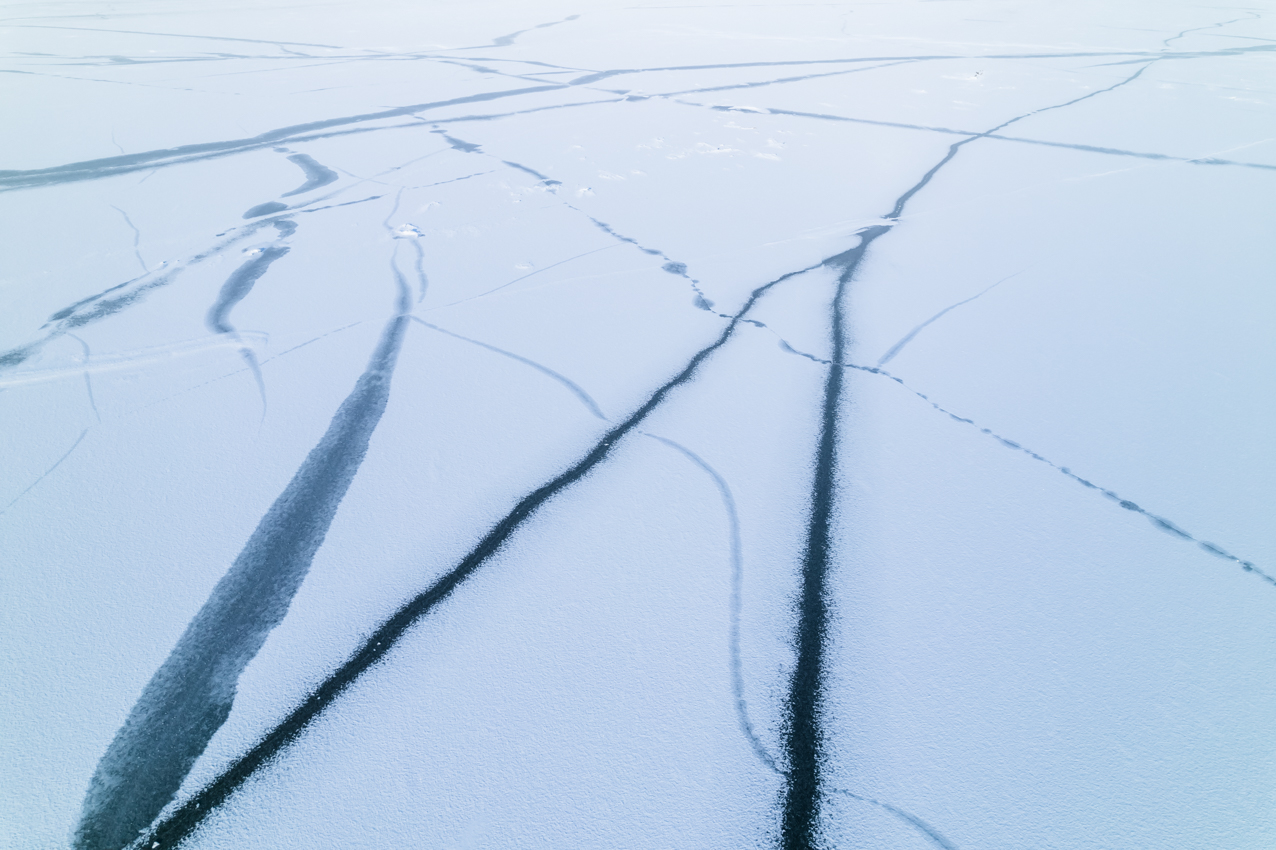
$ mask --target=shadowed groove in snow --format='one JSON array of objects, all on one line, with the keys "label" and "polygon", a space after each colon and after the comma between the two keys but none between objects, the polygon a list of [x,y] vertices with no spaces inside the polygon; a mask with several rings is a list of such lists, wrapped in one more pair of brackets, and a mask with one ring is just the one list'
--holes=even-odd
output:
[{"label": "shadowed groove in snow", "polygon": [[288,197],[304,193],[330,184],[338,180],[338,174],[333,170],[322,165],[306,154],[293,154],[286,158],[302,169],[306,177],[306,182],[299,187],[284,194],[280,197]]},{"label": "shadowed groove in snow", "polygon": [[258,525],[229,571],[220,581],[145,689],[103,756],[90,783],[75,838],[78,850],[117,850],[135,840],[175,796],[190,769],[230,713],[240,674],[283,618],[324,539],[337,510],[368,450],[370,439],[388,403],[391,379],[408,321],[408,292],[400,277],[397,312],[384,329],[369,364],[335,414],[328,429]]},{"label": "shadowed groove in snow", "polygon": [[206,323],[209,329],[217,333],[233,333],[236,329],[229,324],[229,312],[249,294],[257,281],[268,270],[270,265],[290,251],[287,246],[269,246],[240,266],[226,281],[220,291],[217,299],[207,314]]},{"label": "shadowed groove in snow", "polygon": [[638,427],[675,389],[692,381],[702,364],[729,341],[747,313],[773,286],[824,265],[820,263],[782,276],[754,290],[715,341],[698,351],[678,373],[654,391],[632,415],[613,427],[575,464],[522,498],[509,513],[492,527],[460,562],[428,588],[405,603],[366,638],[359,648],[256,744],[215,779],[148,831],[142,842],[147,846],[171,847],[187,838],[209,813],[225,802],[244,782],[294,742],[309,725],[368,669],[380,662],[409,629],[479,569],[544,504],[588,474],[609,456],[617,443]]},{"label": "shadowed groove in snow", "polygon": [[[251,292],[256,283],[275,261],[287,254],[291,249],[286,246],[275,245],[266,248],[242,265],[227,279],[220,291],[217,300],[210,309],[205,324],[216,333],[233,335],[237,337],[236,330],[229,322],[229,312]],[[243,346],[239,352],[252,372],[257,386],[262,404],[263,419],[266,413],[267,400],[264,380],[256,356],[250,348]],[[286,223],[295,226],[292,222],[276,221],[276,226]],[[287,231],[288,236],[293,231]]]},{"label": "shadowed groove in snow", "polygon": [[511,46],[518,37],[534,30],[548,28],[580,19],[580,14],[568,16],[562,20],[547,22],[503,36],[498,37],[488,44],[470,47],[456,48],[458,50],[482,49],[486,48]]},{"label": "shadowed groove in snow", "polygon": [[133,250],[143,274],[147,273],[149,269],[140,252],[140,247],[141,233],[126,211],[115,205],[111,205],[111,208],[116,210],[123,218],[125,222],[133,234]]}]

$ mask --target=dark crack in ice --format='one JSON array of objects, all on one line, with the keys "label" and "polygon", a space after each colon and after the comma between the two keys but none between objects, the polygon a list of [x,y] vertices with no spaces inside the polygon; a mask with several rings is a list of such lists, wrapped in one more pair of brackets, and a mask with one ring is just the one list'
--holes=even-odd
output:
[{"label": "dark crack in ice", "polygon": [[332,418],[328,429],[258,525],[241,552],[145,689],[99,763],[87,793],[75,840],[77,850],[118,850],[136,839],[173,799],[190,769],[231,712],[240,674],[284,617],[330,527],[333,518],[367,452],[374,431],[388,403],[390,383],[408,321],[409,300],[406,286],[400,283],[397,314],[386,325],[366,369]]},{"label": "dark crack in ice", "polygon": [[[1081,485],[1098,493],[1122,508],[1144,516],[1156,528],[1182,540],[1194,543],[1210,554],[1235,564],[1276,587],[1276,577],[1260,568],[1253,562],[1237,556],[1220,546],[1197,537],[1170,520],[1149,511],[1132,501],[1075,473],[1071,468],[1056,463],[1020,443],[979,425],[975,420],[959,415],[933,401],[928,395],[912,388],[901,378],[879,367],[866,366],[844,361],[842,367],[883,377],[899,385],[953,421],[970,426],[1009,449],[1022,453],[1058,471]],[[792,347],[788,342],[781,339],[778,344],[785,351],[823,365],[829,365],[830,361]]]},{"label": "dark crack in ice", "polygon": [[819,264],[784,275],[755,289],[731,321],[714,342],[697,352],[677,374],[654,391],[631,415],[607,431],[580,460],[521,499],[509,513],[492,527],[463,559],[428,588],[405,603],[392,617],[378,626],[349,659],[340,665],[276,726],[215,779],[146,832],[145,842],[170,847],[188,837],[212,811],[224,803],[240,786],[298,738],[308,726],[370,668],[381,662],[417,621],[426,616],[503,547],[511,536],[547,502],[579,481],[610,456],[617,443],[633,431],[676,390],[692,381],[703,364],[732,338],[742,319],[769,290],[792,278],[816,268]]}]

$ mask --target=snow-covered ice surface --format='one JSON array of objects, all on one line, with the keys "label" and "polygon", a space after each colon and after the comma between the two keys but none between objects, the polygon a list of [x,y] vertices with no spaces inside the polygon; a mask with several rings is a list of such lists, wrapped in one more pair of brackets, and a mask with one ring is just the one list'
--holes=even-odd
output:
[{"label": "snow-covered ice surface", "polygon": [[842,4],[506,1],[231,2],[0,2],[0,436],[0,640],[0,846],[16,848],[431,848],[1258,849],[1276,847],[1276,2],[1235,6],[1183,0],[906,0]]}]

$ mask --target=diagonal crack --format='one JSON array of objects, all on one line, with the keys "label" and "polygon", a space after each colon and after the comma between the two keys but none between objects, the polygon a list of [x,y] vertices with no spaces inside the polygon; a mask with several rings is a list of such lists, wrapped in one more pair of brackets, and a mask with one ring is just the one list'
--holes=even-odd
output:
[{"label": "diagonal crack", "polygon": [[478,94],[287,126],[246,138],[184,145],[171,148],[79,162],[42,169],[0,171],[0,191],[39,187],[98,179],[136,171],[210,159],[278,145],[326,130],[411,115],[445,107],[514,97],[566,88],[564,84],[548,84],[539,86]]},{"label": "diagonal crack", "polygon": [[[844,361],[842,367],[883,377],[899,385],[954,421],[976,428],[983,434],[1011,449],[1025,454],[1037,461],[1045,464],[1087,488],[1093,490],[1123,508],[1146,517],[1155,527],[1183,540],[1194,543],[1211,555],[1236,564],[1276,587],[1276,577],[1260,568],[1251,561],[1240,558],[1217,544],[1198,538],[1167,518],[1154,514],[1132,501],[1075,473],[1070,467],[1060,465],[1017,442],[980,425],[972,419],[961,416],[935,402],[927,395],[911,387],[901,378],[879,367],[866,366]],[[829,366],[830,361],[796,349],[781,338],[780,347],[787,352]]]},{"label": "diagonal crack", "polygon": [[399,293],[396,315],[386,324],[366,369],[334,415],[325,433],[262,519],[227,573],[223,576],[145,689],[100,761],[89,786],[75,838],[76,850],[117,850],[135,840],[173,799],[192,766],[232,711],[239,676],[285,616],[367,452],[373,434],[388,403],[391,380],[408,322],[409,299],[406,283],[394,267]]},{"label": "diagonal crack", "polygon": [[214,780],[148,830],[141,841],[146,845],[173,846],[188,837],[212,811],[226,801],[243,783],[299,738],[308,726],[368,670],[380,662],[420,619],[426,616],[481,567],[547,502],[576,483],[607,459],[616,446],[676,390],[692,381],[702,365],[731,339],[741,320],[769,290],[792,278],[816,268],[819,264],[784,275],[755,289],[716,340],[697,352],[679,372],[659,387],[632,414],[608,430],[575,464],[522,498],[508,514],[489,530],[463,559],[428,588],[409,600],[367,637],[361,646],[319,685],[275,727]]},{"label": "diagonal crack", "polygon": [[952,310],[974,301],[1006,281],[1022,273],[1022,270],[997,281],[976,294],[946,307],[925,321],[915,327],[889,349],[877,362],[877,366],[882,367],[891,360],[923,330]]}]

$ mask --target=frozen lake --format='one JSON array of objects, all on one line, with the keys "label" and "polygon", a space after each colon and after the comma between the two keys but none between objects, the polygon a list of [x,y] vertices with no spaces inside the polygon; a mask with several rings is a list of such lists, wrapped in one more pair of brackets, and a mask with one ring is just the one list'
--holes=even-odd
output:
[{"label": "frozen lake", "polygon": [[786,850],[1269,850],[1276,830],[1276,2],[960,0],[758,4],[528,0],[206,3],[0,2],[0,595],[0,847],[48,850],[183,847]]}]

